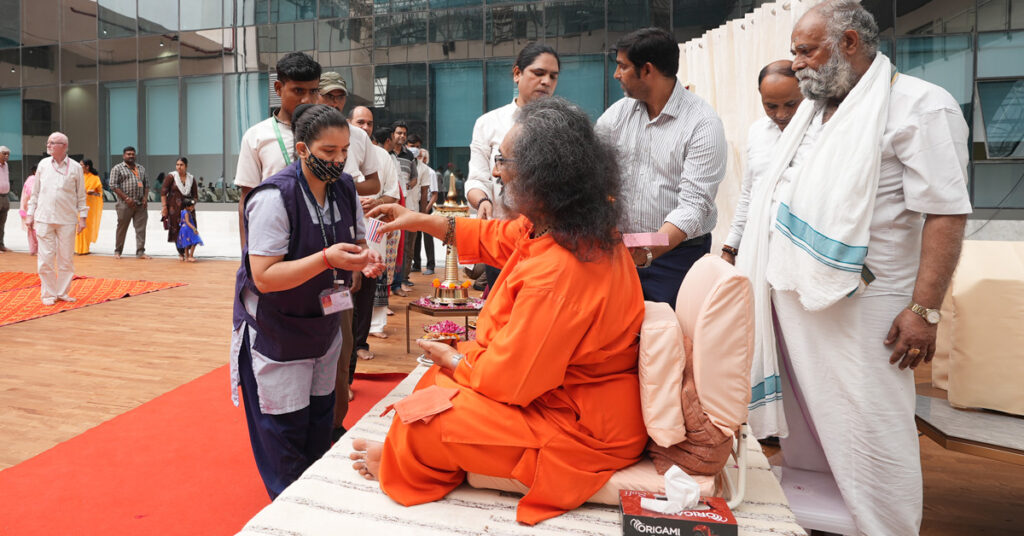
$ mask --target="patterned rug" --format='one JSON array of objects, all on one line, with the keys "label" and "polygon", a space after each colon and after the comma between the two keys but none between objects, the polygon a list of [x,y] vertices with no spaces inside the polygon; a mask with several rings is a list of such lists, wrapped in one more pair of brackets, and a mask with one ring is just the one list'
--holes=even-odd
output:
[{"label": "patterned rug", "polygon": [[154,282],[138,280],[126,280],[83,277],[77,276],[72,282],[69,294],[79,301],[72,303],[58,301],[52,306],[42,305],[38,275],[22,272],[0,272],[0,326],[16,323],[104,302],[186,285],[179,282]]}]

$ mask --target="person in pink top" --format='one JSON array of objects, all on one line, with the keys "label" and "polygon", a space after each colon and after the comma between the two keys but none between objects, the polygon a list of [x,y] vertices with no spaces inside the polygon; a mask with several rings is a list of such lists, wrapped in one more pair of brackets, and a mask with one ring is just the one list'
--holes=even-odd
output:
[{"label": "person in pink top", "polygon": [[32,255],[36,255],[38,248],[38,243],[35,232],[34,227],[26,221],[28,214],[28,209],[29,199],[32,195],[35,181],[36,166],[34,164],[31,169],[31,173],[24,182],[22,189],[19,213],[22,220],[22,228],[27,232],[29,252]]}]

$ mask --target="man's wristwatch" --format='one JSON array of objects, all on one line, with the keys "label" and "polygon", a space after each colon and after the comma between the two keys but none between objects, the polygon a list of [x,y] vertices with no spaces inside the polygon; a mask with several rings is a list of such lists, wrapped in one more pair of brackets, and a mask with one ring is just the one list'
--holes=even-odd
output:
[{"label": "man's wristwatch", "polygon": [[648,268],[652,265],[653,261],[653,254],[649,247],[640,248],[646,252],[646,259],[645,263],[641,265],[636,265],[640,268]]},{"label": "man's wristwatch", "polygon": [[939,323],[941,319],[941,312],[937,309],[930,309],[911,301],[907,308],[914,313],[920,316],[930,324],[935,325]]},{"label": "man's wristwatch", "polygon": [[458,367],[459,363],[465,358],[465,355],[461,353],[456,353],[451,356],[452,362],[452,367],[453,369]]}]

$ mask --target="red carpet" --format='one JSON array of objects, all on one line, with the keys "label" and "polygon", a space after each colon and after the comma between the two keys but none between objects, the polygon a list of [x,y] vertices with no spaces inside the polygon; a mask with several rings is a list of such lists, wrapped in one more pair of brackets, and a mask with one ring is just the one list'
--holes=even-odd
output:
[{"label": "red carpet", "polygon": [[117,299],[182,286],[186,283],[172,282],[153,282],[137,280],[125,280],[84,277],[77,277],[72,281],[69,295],[78,299],[75,303],[58,301],[52,306],[42,305],[39,282],[36,274],[20,272],[1,272],[0,277],[0,326],[15,323]]},{"label": "red carpet", "polygon": [[[106,536],[129,535],[229,535],[235,533],[269,501],[252,458],[243,409],[234,407],[230,401],[228,369],[226,365],[0,473],[0,535],[9,536],[65,534]],[[345,424],[353,423],[404,378],[404,374],[357,375],[354,387],[356,395]]]}]

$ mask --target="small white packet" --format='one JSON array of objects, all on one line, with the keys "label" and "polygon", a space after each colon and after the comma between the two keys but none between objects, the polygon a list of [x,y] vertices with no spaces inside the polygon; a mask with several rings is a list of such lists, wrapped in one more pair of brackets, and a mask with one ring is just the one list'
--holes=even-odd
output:
[{"label": "small white packet", "polygon": [[664,475],[665,480],[666,500],[646,498],[641,498],[641,508],[664,514],[676,514],[682,511],[693,509],[699,504],[700,496],[700,485],[690,476],[677,466],[672,466]]}]

